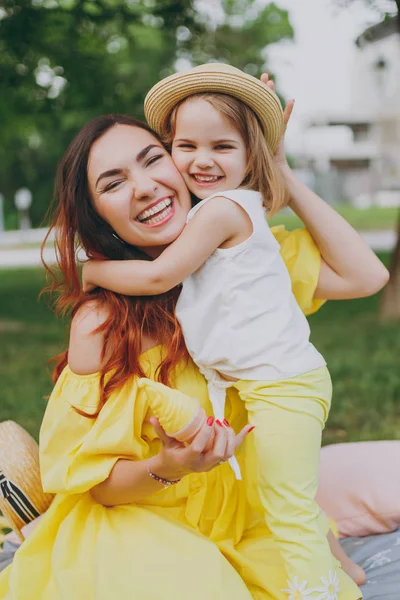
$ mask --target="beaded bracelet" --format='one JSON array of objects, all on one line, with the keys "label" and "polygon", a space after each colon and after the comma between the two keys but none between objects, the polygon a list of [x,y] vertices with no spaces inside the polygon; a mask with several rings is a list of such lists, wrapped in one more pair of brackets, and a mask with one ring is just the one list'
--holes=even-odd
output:
[{"label": "beaded bracelet", "polygon": [[156,481],[163,484],[165,489],[180,482],[181,480],[182,479],[174,480],[168,480],[161,477],[155,474],[150,470],[148,462],[146,464],[146,468],[149,475],[152,478]]}]

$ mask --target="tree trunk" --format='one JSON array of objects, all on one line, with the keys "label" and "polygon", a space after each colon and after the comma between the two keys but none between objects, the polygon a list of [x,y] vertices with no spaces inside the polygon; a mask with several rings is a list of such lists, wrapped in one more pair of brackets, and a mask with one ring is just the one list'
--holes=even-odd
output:
[{"label": "tree trunk", "polygon": [[[380,313],[383,318],[388,319],[400,319],[400,211],[399,213],[397,227],[397,241],[391,258],[390,271],[390,280],[384,291],[380,307]],[[398,30],[400,34],[400,0],[396,0],[396,3],[398,10],[397,18]]]}]

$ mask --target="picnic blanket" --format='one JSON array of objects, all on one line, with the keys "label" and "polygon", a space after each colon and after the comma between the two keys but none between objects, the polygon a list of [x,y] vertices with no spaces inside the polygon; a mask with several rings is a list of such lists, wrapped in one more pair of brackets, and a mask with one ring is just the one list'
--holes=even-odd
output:
[{"label": "picnic blanket", "polygon": [[394,532],[369,536],[361,538],[347,538],[340,541],[348,555],[365,569],[367,577],[367,582],[361,589],[365,600],[400,600],[400,529]]}]

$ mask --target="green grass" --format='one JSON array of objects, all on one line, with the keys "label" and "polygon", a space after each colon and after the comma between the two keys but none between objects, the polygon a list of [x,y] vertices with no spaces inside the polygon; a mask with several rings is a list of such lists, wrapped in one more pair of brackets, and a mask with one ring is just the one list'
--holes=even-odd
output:
[{"label": "green grass", "polygon": [[0,379],[1,383],[0,402],[0,420],[11,419],[16,420],[36,437],[46,403],[45,396],[50,393],[52,385],[47,367],[48,360],[63,349],[66,342],[65,326],[54,319],[44,300],[38,301],[37,296],[44,283],[44,271],[37,269],[28,269],[24,270],[0,270]]},{"label": "green grass", "polygon": [[[382,323],[378,317],[378,297],[353,301],[330,302],[310,319],[313,341],[326,358],[334,384],[333,406],[324,438],[325,443],[343,441],[398,438],[400,430],[400,323]],[[36,436],[38,432],[46,402],[44,397],[50,393],[52,386],[46,364],[50,357],[64,349],[67,338],[66,327],[61,323],[57,323],[43,300],[38,303],[37,296],[44,280],[43,272],[38,269],[0,271],[0,420],[14,419]]]},{"label": "green grass", "polygon": [[[399,210],[394,207],[383,208],[373,207],[367,209],[361,210],[343,203],[335,205],[335,209],[358,231],[370,231],[382,229],[393,229],[397,221]],[[283,224],[288,230],[292,230],[302,226],[300,219],[289,209],[280,212],[269,220],[270,224],[275,225]]]}]

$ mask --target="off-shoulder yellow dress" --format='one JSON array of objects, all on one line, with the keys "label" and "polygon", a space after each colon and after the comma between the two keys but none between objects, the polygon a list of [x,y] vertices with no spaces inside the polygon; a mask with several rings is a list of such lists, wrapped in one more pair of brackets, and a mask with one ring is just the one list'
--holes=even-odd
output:
[{"label": "off-shoulder yellow dress", "polygon": [[[49,402],[41,429],[40,440],[42,477],[45,490],[57,494],[50,508],[34,531],[17,552],[13,564],[0,575],[0,599],[15,600],[248,600],[287,600],[288,595],[280,591],[287,586],[280,556],[260,513],[247,478],[253,463],[251,436],[237,454],[244,474],[244,481],[237,481],[230,466],[225,463],[206,473],[188,475],[178,484],[134,504],[107,508],[95,502],[90,493],[92,487],[106,479],[118,459],[142,460],[159,452],[159,441],[149,423],[147,407],[138,393],[137,379],[133,378],[111,396],[95,420],[81,416],[74,408],[95,413],[99,400],[99,375],[78,376],[66,367],[55,386]],[[312,299],[320,270],[320,256],[310,236],[304,231],[289,233],[279,228],[274,232],[282,247],[282,253],[292,277],[295,295],[306,314],[315,311],[321,303]],[[208,414],[212,414],[205,381],[194,364],[190,361],[177,366],[174,383],[179,390],[198,399]],[[246,413],[234,388],[228,391],[226,417],[237,431],[246,423]],[[143,354],[141,360],[147,377],[155,380],[155,372],[163,354],[163,348],[158,346]]]}]

